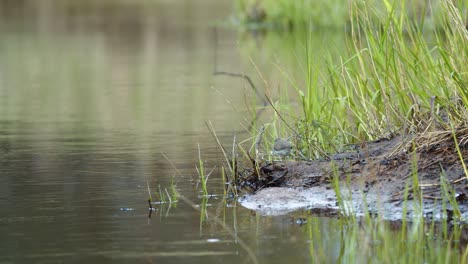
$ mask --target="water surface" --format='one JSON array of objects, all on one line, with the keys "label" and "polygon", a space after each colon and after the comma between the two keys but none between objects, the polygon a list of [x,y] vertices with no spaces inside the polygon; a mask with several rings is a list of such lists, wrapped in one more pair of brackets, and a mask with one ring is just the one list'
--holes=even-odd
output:
[{"label": "water surface", "polygon": [[[213,75],[214,69],[231,72],[247,72],[260,87],[263,78],[276,85],[261,91],[279,99],[275,89],[289,85],[278,72],[277,65],[294,64],[302,55],[288,53],[284,43],[300,44],[266,35],[264,43],[247,34],[240,34],[235,30],[214,26],[232,13],[232,1],[5,1],[0,8],[0,165],[0,263],[190,263],[313,263],[316,258],[327,259],[332,263],[343,260],[346,231],[341,230],[337,219],[321,217],[306,211],[280,216],[261,216],[240,206],[234,201],[222,199],[222,185],[219,178],[220,151],[205,124],[211,122],[224,145],[229,147],[235,135],[239,142],[251,136],[246,131],[252,119],[246,106],[261,102],[242,79]],[[157,209],[148,217],[148,185],[154,200],[158,186],[169,189],[172,183],[196,208],[182,200],[171,205],[153,205]],[[207,170],[215,169],[208,188],[215,196],[208,199],[204,207],[197,182],[198,145]],[[324,37],[317,33],[316,51],[320,53],[325,49],[340,49],[343,41],[338,37]],[[297,77],[302,75],[301,69],[285,68]],[[271,115],[265,111],[261,117],[262,122],[269,122]],[[265,76],[255,75],[257,65]]]},{"label": "water surface", "polygon": [[[205,125],[205,121],[211,121],[222,141],[228,145],[235,135],[246,138],[244,131],[249,122],[243,100],[251,95],[241,79],[212,76],[215,65],[221,70],[237,72],[242,70],[237,43],[237,32],[229,29],[215,29],[214,25],[232,13],[231,1],[156,1],[146,5],[122,1],[113,4],[88,2],[79,4],[45,1],[38,3],[27,1],[2,3],[0,56],[0,263],[84,263],[128,262],[201,263],[242,263],[251,261],[238,239],[245,240],[258,259],[270,263],[284,263],[294,251],[296,261],[309,259],[304,227],[294,224],[293,216],[277,217],[260,217],[234,203],[227,207],[220,197],[211,198],[207,203],[207,219],[202,219],[200,211],[181,201],[171,207],[154,205],[158,209],[148,218],[147,181],[153,193],[160,186],[165,189],[174,181],[179,192],[195,203],[201,204],[195,168],[199,144],[208,167],[216,166],[221,156]],[[220,181],[213,177],[211,192],[221,194]],[[161,153],[165,154],[183,175],[177,174]],[[235,235],[228,232],[221,222],[226,224]]]}]

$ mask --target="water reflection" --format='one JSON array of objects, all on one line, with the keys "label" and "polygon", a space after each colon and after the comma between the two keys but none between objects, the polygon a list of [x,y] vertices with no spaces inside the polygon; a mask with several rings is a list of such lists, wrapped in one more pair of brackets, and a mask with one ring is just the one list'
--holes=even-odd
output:
[{"label": "water reflection", "polygon": [[[164,152],[185,175],[177,178],[177,186],[193,200],[198,200],[193,184],[196,147],[199,142],[206,158],[215,165],[217,158],[216,148],[204,124],[204,120],[211,120],[222,138],[231,140],[233,131],[238,131],[243,116],[226,103],[225,98],[238,105],[244,101],[241,81],[233,80],[227,83],[213,78],[213,23],[229,15],[230,2],[211,1],[202,4],[191,1],[168,2],[160,1],[149,4],[125,2],[110,2],[4,1],[1,8],[0,75],[0,197],[1,223],[0,262],[126,262],[138,259],[145,261],[158,256],[171,263],[199,256],[195,262],[206,262],[206,257],[215,260],[224,255],[237,256],[236,243],[219,233],[220,243],[207,244],[208,235],[199,231],[199,213],[181,203],[169,213],[147,220],[146,181],[153,189],[159,185],[166,186],[172,181],[173,169],[160,153]],[[239,68],[233,48],[236,36],[233,32],[220,30],[223,41],[218,50],[224,68]]]},{"label": "water reflection", "polygon": [[[228,207],[219,196],[208,199],[204,214],[181,200],[170,207],[159,206],[148,219],[147,182],[154,192],[158,185],[168,187],[174,178],[178,190],[191,201],[200,204],[199,193],[194,187],[198,142],[202,147],[202,155],[211,169],[222,158],[204,123],[210,119],[222,141],[227,146],[250,120],[243,108],[244,100],[253,94],[242,79],[213,77],[215,45],[218,71],[241,72],[252,65],[239,60],[241,56],[253,56],[270,82],[281,79],[270,62],[272,53],[249,49],[250,42],[243,43],[244,51],[237,52],[237,32],[219,28],[217,40],[213,31],[214,21],[227,17],[232,7],[230,1],[32,1],[2,1],[0,11],[0,179],[0,262],[88,262],[103,263],[107,262],[224,263],[252,263],[240,241],[244,241],[260,263],[310,262],[316,252],[329,255],[330,263],[339,258],[341,243],[336,219],[310,217],[306,211],[278,217],[259,216],[232,203]],[[210,188],[215,195],[223,192],[220,181],[213,176]],[[176,175],[171,165],[160,153],[164,153],[182,173]],[[283,61],[289,59],[288,54],[277,55]],[[307,218],[307,224],[300,224],[295,220]],[[253,75],[256,83],[262,83],[261,77]],[[272,46],[280,54],[284,47]]]}]

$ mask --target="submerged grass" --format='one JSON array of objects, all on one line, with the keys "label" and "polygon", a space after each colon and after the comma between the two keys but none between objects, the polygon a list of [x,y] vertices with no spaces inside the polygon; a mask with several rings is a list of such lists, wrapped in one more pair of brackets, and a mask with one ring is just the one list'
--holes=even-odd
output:
[{"label": "submerged grass", "polygon": [[207,196],[209,195],[207,185],[209,174],[206,174],[205,172],[205,168],[203,159],[201,158],[201,154],[200,147],[198,144],[199,158],[199,163],[198,167],[196,167],[197,172],[199,176],[201,185],[202,187],[202,192],[203,196]]},{"label": "submerged grass", "polygon": [[[338,263],[464,263],[468,260],[468,247],[461,242],[462,230],[460,224],[451,220],[458,220],[460,215],[455,196],[450,184],[446,179],[445,175],[441,174],[441,187],[444,191],[442,199],[443,206],[447,200],[451,206],[449,210],[445,205],[442,211],[446,212],[441,221],[437,221],[435,216],[431,221],[427,221],[422,212],[424,195],[417,173],[417,156],[414,152],[413,158],[414,162],[412,176],[405,186],[404,193],[403,208],[401,221],[385,221],[382,215],[369,212],[364,205],[364,212],[357,217],[350,206],[353,198],[346,193],[351,190],[347,183],[340,180],[335,166],[332,181],[332,185],[337,197],[337,204],[343,213],[339,219],[340,239],[340,250],[333,262]],[[315,216],[308,219],[306,227],[310,242],[309,251],[313,263],[331,262],[330,256],[326,254],[327,237],[322,237],[322,232],[314,223]],[[411,217],[407,217],[409,207],[413,208]]]},{"label": "submerged grass", "polygon": [[[384,221],[381,215],[377,215],[366,212],[360,217],[355,217],[348,215],[342,215],[338,220],[339,238],[331,240],[328,234],[319,228],[316,216],[312,216],[307,219],[305,234],[309,237],[309,252],[312,263],[438,263],[468,263],[468,248],[463,238],[462,226],[455,224],[450,224],[446,215],[446,221],[437,222],[434,217],[431,221],[426,221],[421,213],[416,212],[410,220],[406,217],[408,208],[411,203],[417,207],[421,204],[417,199],[410,198],[410,191],[415,192],[408,182],[404,191],[403,217],[401,221]],[[338,203],[341,208],[346,207],[343,196],[343,188],[337,188]],[[339,251],[333,256],[327,254],[329,244],[339,245]],[[446,191],[446,198],[454,201],[454,196]],[[447,181],[442,184],[443,188],[451,188]],[[334,186],[339,184],[337,180],[334,180]]]},{"label": "submerged grass", "polygon": [[161,185],[158,185],[158,188],[155,194],[157,201],[158,204],[163,204],[176,205],[180,196],[180,194],[176,188],[174,181],[172,181],[169,190],[166,188],[162,188]]}]

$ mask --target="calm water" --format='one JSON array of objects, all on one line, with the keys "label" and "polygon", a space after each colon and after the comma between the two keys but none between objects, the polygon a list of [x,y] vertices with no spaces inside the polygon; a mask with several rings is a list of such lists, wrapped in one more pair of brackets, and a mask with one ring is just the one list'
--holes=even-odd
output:
[{"label": "calm water", "polygon": [[[261,90],[276,100],[289,101],[284,91],[278,96],[278,88],[291,86],[278,71],[279,65],[301,84],[304,69],[292,69],[286,65],[296,65],[301,55],[290,50],[305,50],[294,36],[268,34],[262,38],[215,26],[233,13],[233,2],[228,0],[184,1],[124,1],[44,1],[1,1],[0,10],[0,263],[312,263],[325,258],[331,263],[346,262],[346,231],[337,219],[317,216],[307,212],[297,212],[282,216],[261,216],[232,201],[223,200],[219,172],[222,156],[205,123],[210,120],[224,145],[230,148],[234,136],[240,141],[251,137],[246,131],[252,119],[248,108],[261,103],[243,80],[224,76],[213,76],[213,70],[248,73],[259,87],[263,85],[263,77],[273,86]],[[148,184],[154,200],[158,186],[169,189],[173,181],[179,193],[195,204],[196,209],[182,199],[171,205],[153,205],[157,209],[148,217]],[[338,57],[343,47],[342,32],[327,34],[315,32],[311,49],[320,54],[326,49]],[[215,167],[208,189],[215,195],[203,204],[197,183],[198,144],[208,171]],[[271,122],[271,109],[263,112],[260,121]],[[180,172],[176,173],[164,154]],[[255,66],[259,68],[263,76],[258,76]],[[351,256],[356,249],[350,246]]]},{"label": "calm water", "polygon": [[[104,263],[108,262],[181,263],[250,263],[251,259],[240,241],[244,241],[259,261],[265,263],[310,262],[308,227],[295,224],[295,218],[308,216],[301,212],[281,217],[262,217],[233,203],[226,207],[220,198],[210,198],[206,210],[208,217],[181,201],[171,207],[160,207],[148,218],[146,181],[154,193],[158,186],[169,187],[173,179],[179,191],[196,204],[200,204],[199,191],[195,186],[198,142],[209,169],[216,165],[221,156],[204,122],[210,120],[225,145],[235,136],[246,139],[249,135],[242,132],[249,121],[244,102],[251,94],[242,80],[212,76],[216,58],[217,69],[236,72],[244,70],[249,60],[240,61],[242,54],[238,50],[237,32],[225,29],[214,30],[214,23],[226,18],[232,11],[232,1],[152,1],[147,6],[122,0],[120,4],[82,4],[61,4],[57,1],[8,1],[1,4],[0,39],[0,263]],[[337,237],[324,233],[317,241],[323,244],[330,243],[331,260],[338,255]],[[324,229],[334,220],[313,217],[309,219]],[[221,193],[219,182],[213,175],[211,191]],[[165,154],[183,174],[178,176],[161,153]],[[219,223],[224,222],[235,236]]]}]

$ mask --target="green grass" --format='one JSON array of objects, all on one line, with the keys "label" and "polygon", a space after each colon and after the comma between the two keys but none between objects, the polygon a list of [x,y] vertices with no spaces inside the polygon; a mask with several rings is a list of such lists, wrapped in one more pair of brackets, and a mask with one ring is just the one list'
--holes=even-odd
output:
[{"label": "green grass", "polygon": [[[429,220],[424,218],[421,210],[416,209],[411,220],[406,217],[409,203],[418,206],[422,205],[423,190],[419,186],[417,174],[413,172],[412,187],[409,183],[405,186],[402,216],[402,221],[385,221],[378,213],[377,215],[366,212],[360,217],[346,213],[340,215],[335,232],[339,233],[339,241],[330,241],[329,235],[325,233],[320,228],[315,215],[307,219],[305,234],[309,237],[309,253],[313,263],[449,263],[468,263],[468,247],[461,242],[463,226],[456,222],[449,225],[450,220],[445,214],[443,222],[435,219]],[[460,213],[454,195],[446,178],[441,173],[441,187],[444,191],[442,203],[449,201],[454,213],[454,221]],[[332,184],[337,194],[338,204],[342,211],[349,212],[346,195],[347,187],[340,187],[338,177],[334,177]],[[329,243],[333,245],[340,245],[336,255],[330,256],[328,247]],[[447,207],[443,206],[444,212]],[[413,198],[409,199],[411,193]]]},{"label": "green grass", "polygon": [[[395,227],[391,223],[387,222],[372,221],[367,223],[346,224],[343,228],[342,246],[338,262],[350,261],[354,263],[466,263],[466,249],[465,251],[454,248],[448,243],[442,240],[436,238],[439,232],[421,222],[412,223],[408,227],[407,232],[398,231],[394,231]],[[326,257],[321,260],[326,260]]]},{"label": "green grass", "polygon": [[[460,140],[466,139],[467,135],[458,133],[468,122],[468,35],[465,25],[467,18],[467,5],[459,0],[456,7],[449,1],[442,1],[437,7],[420,4],[419,8],[415,8],[415,1],[382,1],[365,1],[366,5],[357,0],[349,6],[350,23],[343,32],[347,37],[343,38],[345,52],[339,57],[332,50],[317,52],[316,37],[322,34],[311,27],[301,28],[305,33],[297,34],[302,40],[302,44],[287,48],[298,65],[291,70],[279,62],[275,62],[283,78],[280,83],[279,99],[272,102],[288,123],[294,126],[293,132],[285,125],[283,118],[278,118],[276,113],[272,116],[270,130],[264,135],[296,135],[296,146],[310,157],[322,157],[324,152],[334,152],[342,150],[346,144],[372,140],[397,133],[416,135],[438,131],[450,131],[453,126]],[[278,84],[266,82],[266,94],[272,94],[272,87]],[[433,11],[430,16],[417,16],[420,10]],[[289,107],[287,101],[291,102],[298,100],[299,108]],[[291,87],[297,97],[289,95],[287,87]],[[284,53],[278,44],[278,53]],[[321,42],[323,46],[329,43]],[[331,47],[337,46],[331,43]]]},{"label": "green grass", "polygon": [[[180,196],[180,194],[176,188],[174,181],[172,181],[168,191],[168,188],[162,188],[159,184],[157,190],[155,193],[156,198],[158,203],[160,204],[164,204],[177,205],[178,199]],[[152,198],[150,195],[150,199],[152,202]]]},{"label": "green grass", "polygon": [[206,197],[209,195],[207,186],[208,180],[210,174],[207,174],[205,171],[205,167],[204,162],[201,156],[200,146],[198,144],[199,158],[199,162],[198,167],[196,167],[197,172],[199,176],[200,184],[201,182],[202,194],[205,198]]},{"label": "green grass", "polygon": [[[457,10],[449,1],[442,1],[437,12],[431,18],[419,17],[406,10],[415,10],[414,3],[409,1],[379,2],[367,1],[365,4],[354,2],[349,7],[349,19],[344,19],[346,27],[344,41],[345,53],[339,56],[331,52],[318,55],[314,42],[317,32],[313,27],[304,28],[302,45],[295,43],[290,48],[296,49],[291,55],[299,66],[291,70],[278,60],[274,62],[277,71],[281,72],[280,88],[261,77],[273,109],[271,119],[261,124],[262,128],[252,134],[250,147],[244,147],[234,139],[231,159],[221,145],[226,162],[221,173],[224,182],[238,174],[234,158],[237,147],[247,155],[258,158],[258,134],[261,138],[265,149],[270,148],[275,138],[291,136],[296,147],[309,157],[322,157],[325,152],[330,153],[342,150],[347,144],[371,140],[396,133],[414,135],[414,140],[409,143],[414,151],[412,173],[405,188],[402,221],[398,223],[384,221],[378,213],[375,219],[369,211],[359,218],[349,211],[348,204],[351,197],[335,175],[332,185],[337,195],[338,204],[345,213],[340,218],[340,246],[337,263],[466,263],[468,259],[468,248],[459,242],[461,228],[457,223],[449,228],[449,219],[427,221],[421,216],[424,193],[418,174],[416,150],[421,146],[417,138],[430,132],[447,132],[452,135],[455,142],[466,142],[467,138],[463,132],[468,122],[467,108],[468,36],[464,24],[467,15],[466,6],[459,1]],[[309,217],[305,233],[309,236],[309,252],[313,263],[331,262],[325,234],[315,223],[314,217]],[[449,203],[456,217],[460,216],[459,208],[450,185],[441,174],[442,208],[446,209]],[[198,171],[203,185],[206,179],[203,160],[199,157]],[[406,218],[410,202],[416,210],[411,221]],[[206,221],[206,208],[202,207],[199,230]],[[295,99],[299,103],[297,108],[288,104]],[[422,10],[430,10],[434,7],[422,5]],[[462,160],[460,149],[457,145],[457,150]],[[278,0],[279,10],[283,2]],[[216,138],[212,127],[208,126]],[[202,205],[207,203],[203,197]]]},{"label": "green grass", "polygon": [[[261,77],[265,84],[265,93],[270,96],[273,113],[267,122],[269,127],[252,133],[255,141],[256,135],[263,134],[267,149],[276,136],[292,135],[298,149],[310,157],[322,157],[324,151],[330,153],[343,150],[348,144],[376,139],[395,134],[409,135],[413,139],[407,144],[414,150],[412,172],[404,192],[403,221],[396,227],[378,217],[374,219],[367,212],[361,221],[352,215],[342,215],[341,237],[338,263],[468,263],[468,248],[460,243],[460,225],[456,223],[451,227],[453,232],[448,232],[450,219],[444,218],[439,225],[434,220],[426,222],[421,212],[424,194],[419,182],[416,151],[423,145],[421,137],[430,138],[429,134],[451,135],[467,178],[468,174],[458,143],[468,141],[468,33],[466,27],[468,20],[468,7],[466,1],[438,1],[430,5],[422,1],[352,1],[344,18],[337,23],[343,28],[345,51],[338,57],[333,50],[317,52],[316,37],[324,33],[316,27],[321,23],[307,24],[314,19],[312,6],[302,6],[305,17],[293,12],[296,1],[279,1],[256,1],[242,0],[238,10],[251,10],[253,4],[266,13],[263,21],[249,20],[248,14],[241,18],[248,26],[256,22],[280,25],[284,28],[297,21],[298,26],[291,26],[302,41],[302,45],[280,44],[274,50],[275,65],[283,79],[267,79]],[[307,233],[310,238],[309,252],[313,263],[331,262],[323,235],[311,216],[307,225]],[[450,205],[456,221],[461,215],[452,188],[441,173],[441,204],[444,211]],[[337,177],[333,177],[332,185],[337,195],[338,204],[346,213],[347,207],[347,192]],[[406,216],[410,201],[415,207],[414,218],[409,221]],[[291,14],[292,18],[269,21],[281,16],[280,11]],[[295,58],[288,63],[299,65],[288,67],[281,59]],[[271,39],[271,33],[266,33],[265,40]],[[291,106],[296,100],[298,106]],[[305,5],[309,1],[300,1]],[[279,86],[278,90],[271,89]]]},{"label": "green grass", "polygon": [[[369,15],[373,10],[369,7],[362,9],[354,7],[360,18],[355,25],[351,44],[354,55],[343,64],[329,67],[330,81],[323,86],[331,93],[330,98],[340,98],[326,102],[325,108],[337,107],[331,122],[340,126],[341,133],[351,135],[347,140],[359,139],[357,140],[375,139],[383,135],[405,129],[407,133],[420,132],[426,130],[425,120],[431,111],[430,98],[435,96],[435,109],[445,108],[448,112],[460,117],[459,110],[454,104],[454,98],[465,97],[466,89],[460,78],[467,70],[467,48],[457,49],[446,39],[453,39],[457,43],[466,43],[466,39],[457,34],[452,34],[451,31],[467,33],[464,28],[451,26],[450,21],[456,18],[447,11],[445,18],[447,31],[443,32],[434,32],[436,43],[429,43],[421,33],[421,29],[415,26],[404,12],[397,12],[394,6],[389,6],[386,14],[382,15],[380,24],[372,24]],[[462,103],[466,106],[468,102],[464,98]],[[346,112],[347,116],[336,114]],[[309,89],[308,94],[315,92]],[[404,0],[400,8],[404,8]]]}]

